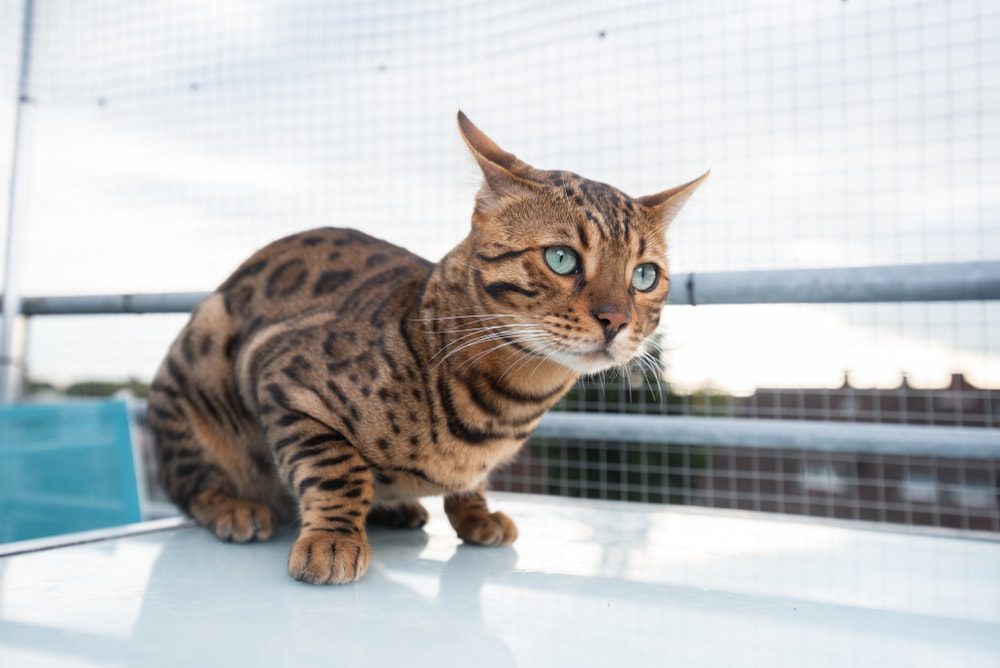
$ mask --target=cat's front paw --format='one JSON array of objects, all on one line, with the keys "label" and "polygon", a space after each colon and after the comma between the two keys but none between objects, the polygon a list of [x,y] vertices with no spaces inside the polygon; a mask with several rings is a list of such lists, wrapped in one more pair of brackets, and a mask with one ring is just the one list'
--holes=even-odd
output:
[{"label": "cat's front paw", "polygon": [[471,513],[463,517],[456,528],[457,535],[465,541],[473,544],[494,546],[499,545],[510,545],[515,541],[518,535],[516,524],[507,516],[500,511],[491,513]]},{"label": "cat's front paw", "polygon": [[347,536],[335,536],[323,533],[304,533],[297,539],[290,552],[288,563],[288,571],[290,576],[297,580],[312,584],[340,584],[356,581],[365,574],[371,561],[372,549],[365,539]]}]

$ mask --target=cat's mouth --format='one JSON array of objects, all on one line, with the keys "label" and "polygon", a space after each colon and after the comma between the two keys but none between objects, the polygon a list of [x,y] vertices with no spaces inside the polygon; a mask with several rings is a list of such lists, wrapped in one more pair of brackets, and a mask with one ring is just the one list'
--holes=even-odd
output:
[{"label": "cat's mouth", "polygon": [[638,353],[638,346],[634,345],[632,340],[625,337],[618,337],[607,343],[592,341],[570,341],[563,339],[556,334],[553,341],[545,342],[528,338],[522,339],[516,335],[502,333],[498,336],[506,341],[517,342],[524,348],[532,352],[535,356],[558,363],[580,374],[593,374],[610,368],[626,364]]}]

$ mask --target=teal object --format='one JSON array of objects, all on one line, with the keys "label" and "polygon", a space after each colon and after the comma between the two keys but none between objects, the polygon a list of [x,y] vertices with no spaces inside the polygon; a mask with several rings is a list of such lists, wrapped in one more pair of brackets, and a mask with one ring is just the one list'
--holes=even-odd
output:
[{"label": "teal object", "polygon": [[31,404],[0,407],[0,543],[120,525],[140,521],[141,515],[130,434],[128,406],[124,401],[87,401],[50,404]]}]

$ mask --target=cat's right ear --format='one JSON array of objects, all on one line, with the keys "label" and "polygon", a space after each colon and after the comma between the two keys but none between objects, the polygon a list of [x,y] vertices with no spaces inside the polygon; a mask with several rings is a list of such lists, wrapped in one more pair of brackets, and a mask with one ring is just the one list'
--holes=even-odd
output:
[{"label": "cat's right ear", "polygon": [[491,139],[474,125],[464,113],[459,110],[457,117],[460,133],[483,172],[485,181],[477,195],[476,208],[477,213],[488,214],[497,209],[505,198],[515,198],[540,191],[542,186],[531,179],[533,168],[519,159],[514,155],[503,150]]},{"label": "cat's right ear", "polygon": [[665,231],[682,207],[698,187],[709,177],[709,170],[705,174],[689,182],[653,195],[637,198],[638,203],[652,212],[654,219]]}]

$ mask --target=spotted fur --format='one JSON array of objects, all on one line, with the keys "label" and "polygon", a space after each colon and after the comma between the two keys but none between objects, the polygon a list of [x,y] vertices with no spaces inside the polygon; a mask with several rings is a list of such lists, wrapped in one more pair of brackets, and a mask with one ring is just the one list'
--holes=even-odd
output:
[{"label": "spotted fur", "polygon": [[[428,520],[419,497],[443,494],[449,521],[464,541],[491,545],[512,543],[518,533],[512,519],[488,508],[484,492],[490,471],[513,458],[543,415],[584,373],[627,362],[656,327],[669,287],[665,232],[668,222],[701,180],[646,198],[633,199],[614,188],[568,172],[536,170],[502,150],[459,113],[459,129],[486,176],[474,209],[470,234],[436,266],[392,244],[351,229],[323,228],[289,236],[260,249],[199,305],[172,346],[152,385],[149,406],[162,482],[173,501],[221,538],[239,542],[270,539],[276,522],[299,519],[301,530],[288,559],[291,576],[310,583],[343,583],[362,577],[371,559],[365,522],[417,528]],[[559,245],[574,248],[582,260],[579,273],[556,275],[544,261],[545,248]],[[659,269],[658,285],[643,294],[630,288],[631,273],[639,262],[653,262]]]}]

